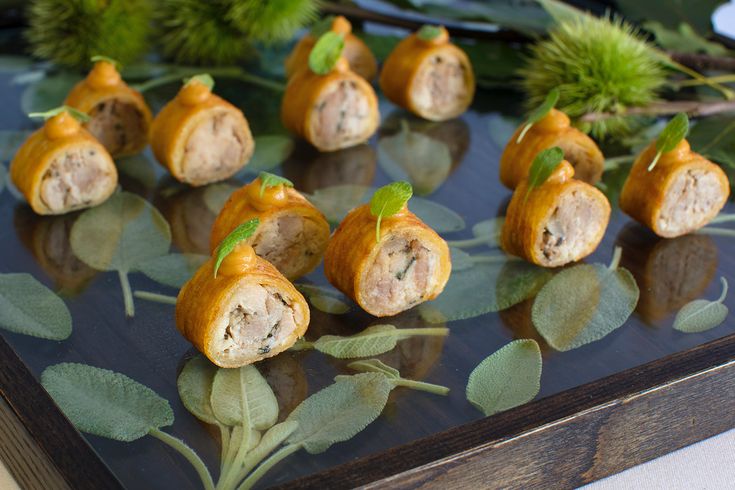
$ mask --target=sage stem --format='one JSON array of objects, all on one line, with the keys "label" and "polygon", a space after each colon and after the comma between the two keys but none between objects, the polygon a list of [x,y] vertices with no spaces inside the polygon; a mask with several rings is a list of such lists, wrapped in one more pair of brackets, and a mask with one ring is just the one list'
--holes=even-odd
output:
[{"label": "sage stem", "polygon": [[405,378],[401,378],[393,380],[396,386],[399,386],[427,392],[440,395],[447,395],[450,390],[448,387],[430,383],[413,380],[403,379]]},{"label": "sage stem", "polygon": [[608,267],[609,270],[615,270],[618,268],[622,255],[622,248],[620,247],[615,247],[613,256],[610,264]]},{"label": "sage stem", "polygon": [[156,428],[149,430],[150,435],[160,440],[174,449],[187,459],[197,472],[203,484],[205,490],[214,490],[214,484],[211,475],[203,462],[193,450],[181,440]]},{"label": "sage stem", "polygon": [[134,317],[135,313],[135,308],[132,293],[131,287],[129,282],[128,275],[127,271],[122,270],[118,270],[119,279],[121,284],[123,295],[126,316],[130,317]]},{"label": "sage stem", "polygon": [[735,213],[730,214],[722,213],[721,213],[713,219],[710,223],[711,224],[723,223],[728,222],[735,221]]},{"label": "sage stem", "polygon": [[175,305],[178,298],[171,296],[165,295],[144,291],[137,290],[132,294],[136,297],[144,300],[166,304]]},{"label": "sage stem", "polygon": [[700,229],[695,233],[701,234],[705,234],[709,235],[718,236],[735,237],[735,230],[725,228],[713,227],[705,227]]},{"label": "sage stem", "polygon": [[238,488],[238,490],[248,490],[254,486],[257,481],[275,465],[287,457],[301,448],[301,444],[292,444],[282,448],[267,459],[254,471],[246,478]]}]

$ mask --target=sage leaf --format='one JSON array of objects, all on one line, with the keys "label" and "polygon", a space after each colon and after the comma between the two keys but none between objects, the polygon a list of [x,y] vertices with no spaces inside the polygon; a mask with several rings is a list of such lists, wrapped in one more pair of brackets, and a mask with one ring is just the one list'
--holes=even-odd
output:
[{"label": "sage leaf", "polygon": [[215,83],[213,78],[210,74],[206,73],[201,73],[203,74],[198,74],[190,77],[184,80],[184,84],[188,85],[195,82],[199,83],[203,85],[211,91],[214,87]]},{"label": "sage leaf", "polygon": [[294,142],[290,137],[276,134],[258,136],[254,138],[255,148],[253,155],[250,161],[242,170],[242,174],[253,173],[258,173],[261,171],[270,171],[285,161],[292,152],[294,147]]},{"label": "sage leaf", "polygon": [[720,297],[714,301],[710,301],[702,299],[694,300],[682,307],[676,316],[673,324],[673,328],[684,333],[697,333],[706,331],[718,326],[724,322],[729,312],[728,307],[723,304],[728,291],[728,284],[725,278],[721,276],[722,287],[723,289]]},{"label": "sage leaf", "polygon": [[46,368],[41,376],[41,383],[67,417],[80,431],[120,441],[129,442],[141,438],[153,430],[173,424],[174,418],[173,412],[168,402],[149,388],[122,374],[84,364],[70,363],[61,363]]},{"label": "sage leaf", "polygon": [[463,218],[453,210],[434,201],[418,197],[411,199],[411,211],[432,229],[438,233],[449,233],[459,231],[465,228],[465,222]]},{"label": "sage leaf", "polygon": [[376,373],[362,373],[351,376],[340,377],[335,383],[310,396],[294,409],[286,420],[298,422],[298,427],[285,442],[290,445],[298,445],[305,448],[308,453],[315,454],[323,452],[335,443],[349,440],[377,418],[381,413],[386,404],[393,385],[385,375]]},{"label": "sage leaf", "polygon": [[0,274],[0,328],[12,332],[50,340],[63,340],[69,337],[72,331],[72,322],[70,313],[64,302],[53,292],[30,275],[25,273]]},{"label": "sage leaf", "polygon": [[[396,387],[404,387],[420,391],[425,391],[431,393],[442,395],[447,395],[450,391],[448,387],[404,378],[400,375],[399,371],[377,359],[356,361],[348,364],[348,368],[361,372],[373,372],[382,374],[388,378]],[[338,375],[337,379],[341,378]]]},{"label": "sage leaf", "polygon": [[257,430],[265,430],[274,425],[278,417],[278,403],[275,395],[265,379],[254,366],[248,365],[235,369],[219,369],[215,375],[212,387],[211,402],[214,415],[221,423],[231,426],[241,425],[243,419],[242,402],[244,398],[247,402],[248,414],[251,427]]},{"label": "sage leaf", "polygon": [[580,264],[557,273],[539,292],[532,307],[532,321],[537,330],[554,349],[561,351],[570,350],[600,339],[604,337],[624,324],[633,312],[638,302],[640,291],[630,271],[617,266],[620,252],[618,247],[612,265],[608,267],[601,264]]},{"label": "sage leaf", "polygon": [[654,158],[648,167],[648,171],[652,171],[662,154],[673,150],[687,135],[689,128],[689,121],[686,113],[679,113],[666,125],[656,140],[656,146],[657,152]]},{"label": "sage leaf", "polygon": [[309,68],[317,75],[325,75],[332,71],[340,57],[344,48],[345,43],[343,35],[332,31],[328,31],[319,38],[309,54],[308,63]]},{"label": "sage leaf", "polygon": [[432,193],[448,178],[452,165],[452,159],[448,145],[443,142],[418,132],[411,131],[407,122],[402,119],[401,129],[397,134],[380,138],[378,144],[378,161],[389,177],[395,180],[408,180],[412,185],[417,195],[427,195]]},{"label": "sage leaf", "polygon": [[308,284],[294,284],[303,295],[307,297],[312,306],[320,311],[331,314],[344,314],[350,310],[350,306],[341,299],[342,295],[335,289]]},{"label": "sage leaf", "polygon": [[28,114],[28,117],[33,118],[40,118],[47,120],[60,114],[66,112],[75,119],[80,122],[85,123],[91,119],[89,115],[75,108],[66,105],[62,105],[43,112],[32,112]]},{"label": "sage leaf", "polygon": [[416,34],[418,38],[424,41],[431,41],[437,38],[442,32],[442,26],[430,25],[426,24],[419,29]]},{"label": "sage leaf", "polygon": [[184,366],[177,380],[177,387],[180,398],[186,409],[201,421],[211,424],[217,424],[218,421],[214,414],[211,402],[212,384],[218,368],[201,355],[197,355],[188,361]]},{"label": "sage leaf", "polygon": [[531,339],[524,339],[511,342],[500,349],[482,361],[470,374],[466,390],[466,398],[487,416],[519,406],[532,400],[540,390],[540,380],[542,369],[542,359],[540,349],[536,341]]},{"label": "sage leaf", "polygon": [[125,192],[120,192],[115,194],[103,204],[97,207],[84,211],[75,222],[70,233],[70,243],[73,252],[80,260],[96,270],[105,271],[117,270],[119,274],[124,296],[127,316],[134,316],[134,306],[127,274],[146,260],[166,254],[171,244],[171,234],[168,224],[161,214],[145,200],[136,195]]},{"label": "sage leaf", "polygon": [[67,71],[60,71],[57,73],[44,76],[28,86],[21,95],[20,104],[22,112],[26,114],[43,111],[53,107],[57,107],[61,105],[72,88],[80,79],[80,75]]},{"label": "sage leaf", "polygon": [[564,158],[564,154],[562,149],[558,147],[554,147],[540,151],[535,158],[529,170],[529,173],[526,192],[526,199],[534,188],[540,187],[548,179]]},{"label": "sage leaf", "polygon": [[451,247],[466,248],[471,248],[479,246],[487,246],[491,248],[499,247],[500,239],[502,233],[502,229],[505,217],[498,217],[478,222],[472,228],[472,232],[475,238],[460,240],[451,240],[447,242]]},{"label": "sage leaf", "polygon": [[379,188],[373,195],[370,202],[370,211],[372,215],[376,217],[376,242],[380,242],[380,226],[383,217],[390,217],[401,211],[413,194],[412,186],[408,182],[402,181],[398,181]]},{"label": "sage leaf", "polygon": [[534,124],[540,121],[547,116],[557,103],[560,95],[558,88],[555,88],[550,91],[542,104],[530,113],[527,120],[516,141],[516,143],[520,143],[527,132]]},{"label": "sage leaf", "polygon": [[452,268],[452,273],[469,269],[473,267],[474,263],[472,260],[471,255],[459,248],[450,247],[451,260]]},{"label": "sage leaf", "polygon": [[298,422],[294,420],[288,420],[273,426],[264,434],[255,448],[247,454],[243,464],[244,468],[249,470],[253,468],[277,447],[285,441],[298,427]]},{"label": "sage leaf", "polygon": [[200,266],[210,258],[208,256],[199,254],[187,254],[174,253],[148,259],[142,262],[137,266],[137,270],[149,278],[161,284],[178,289],[182,287],[193,275]]},{"label": "sage leaf", "polygon": [[152,189],[156,186],[157,180],[157,176],[151,161],[142,154],[117,159],[115,162],[121,177],[125,176],[130,178],[141,184],[146,189]]},{"label": "sage leaf", "polygon": [[222,262],[235,248],[239,243],[253,235],[259,225],[259,218],[253,218],[243,223],[238,226],[224,238],[217,248],[215,254],[216,259],[213,272],[215,278]]},{"label": "sage leaf", "polygon": [[259,175],[259,179],[261,183],[260,188],[260,196],[262,197],[266,189],[272,187],[282,185],[286,187],[292,187],[295,185],[290,180],[285,178],[265,171],[261,171]]}]

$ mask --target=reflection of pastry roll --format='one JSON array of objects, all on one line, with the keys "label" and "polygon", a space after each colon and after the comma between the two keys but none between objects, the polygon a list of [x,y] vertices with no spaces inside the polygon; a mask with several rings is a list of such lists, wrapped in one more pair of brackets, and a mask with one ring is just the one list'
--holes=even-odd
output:
[{"label": "reflection of pastry roll", "polygon": [[[344,48],[342,54],[347,60],[352,71],[367,80],[372,80],[377,73],[377,60],[366,44],[359,38],[352,33],[352,27],[349,21],[343,16],[331,16],[321,21],[331,23],[330,30],[344,36]],[[307,67],[309,55],[317,40],[320,33],[309,33],[298,42],[285,61],[286,75],[288,79],[297,72]]]},{"label": "reflection of pastry roll", "polygon": [[239,109],[211,92],[210,87],[194,78],[185,84],[174,99],[165,106],[153,121],[151,132],[151,146],[158,161],[167,168],[177,180],[196,186],[202,185],[227,179],[239,171],[250,159],[254,150],[254,142],[247,120]]},{"label": "reflection of pastry roll", "polygon": [[441,121],[451,119],[463,113],[471,104],[475,90],[475,82],[472,67],[468,57],[460,48],[450,42],[448,33],[444,27],[439,27],[434,39],[424,40],[416,32],[400,42],[385,61],[380,76],[379,84],[386,97],[396,104],[423,118],[435,121]]},{"label": "reflection of pastry roll", "polygon": [[256,253],[270,262],[289,279],[293,280],[306,274],[315,268],[321,261],[329,239],[330,227],[323,214],[296,190],[282,184],[265,188],[261,197],[261,180],[259,178],[234,192],[221,210],[212,228],[210,243],[210,249],[214,250],[226,236],[240,224],[257,217],[260,221],[256,232],[246,240],[254,248]]},{"label": "reflection of pastry roll", "polygon": [[62,214],[75,210],[95,206],[103,202],[114,192],[118,179],[117,170],[111,157],[105,148],[67,111],[63,111],[46,121],[45,125],[30,136],[16,154],[10,166],[10,172],[12,180],[18,189],[23,194],[34,211],[39,214]]},{"label": "reflection of pastry roll", "polygon": [[557,109],[552,109],[549,113],[527,131],[521,141],[517,142],[518,138],[524,127],[525,123],[516,130],[505,148],[500,161],[500,179],[507,188],[514,189],[527,176],[534,159],[540,151],[556,146],[563,150],[565,158],[574,168],[575,178],[591,184],[598,182],[602,175],[604,167],[604,157],[595,142],[588,136],[572,126],[567,115]]},{"label": "reflection of pastry roll", "polygon": [[289,158],[283,164],[283,174],[295,183],[295,187],[308,194],[326,187],[342,185],[355,185],[370,186],[374,178],[377,161],[377,156],[374,148],[366,144],[362,144],[345,149],[327,153],[318,152],[307,144],[297,148]]},{"label": "reflection of pastry roll", "polygon": [[608,199],[596,188],[584,182],[574,179],[574,168],[566,161],[562,161],[552,174],[544,183],[527,193],[527,181],[523,180],[515,190],[507,211],[502,230],[501,243],[503,249],[509,254],[518,256],[535,264],[546,267],[558,267],[581,259],[592,253],[598,246],[608,225],[611,209]]},{"label": "reflection of pastry roll", "polygon": [[380,229],[380,241],[376,243],[376,217],[371,214],[369,205],[363,205],[350,212],[341,223],[329,242],[325,256],[325,273],[329,281],[338,289],[355,300],[366,312],[379,317],[395,315],[425,301],[435,299],[442,291],[450,275],[451,267],[449,248],[442,238],[406,208],[392,216],[383,218]]},{"label": "reflection of pastry roll", "polygon": [[112,61],[97,61],[86,78],[78,83],[67,96],[65,104],[75,108],[89,115],[91,119],[85,123],[85,128],[102,143],[113,157],[137,153],[145,147],[148,141],[148,134],[152,118],[151,112],[141,94],[127,85],[123,80]]},{"label": "reflection of pastry roll", "polygon": [[673,150],[662,154],[654,168],[649,171],[648,167],[657,152],[655,141],[638,156],[623,187],[620,197],[620,206],[621,210],[662,237],[669,238],[687,234],[704,226],[716,216],[726,203],[730,190],[729,183],[726,175],[722,169],[702,156],[692,151],[687,141],[683,139]]},{"label": "reflection of pastry roll", "polygon": [[[154,201],[155,207],[160,210],[170,225],[173,243],[181,252],[206,255],[210,253],[209,243],[212,227],[216,217],[216,213],[212,211],[206,202],[206,194],[210,187],[190,188],[184,188],[179,184],[183,188],[159,188],[155,194]],[[166,190],[173,191],[170,195],[166,195]]]},{"label": "reflection of pastry roll", "polygon": [[305,333],[309,322],[309,310],[305,299],[285,277],[279,273],[273,265],[256,255],[249,245],[241,242],[222,262],[216,277],[214,277],[214,257],[207,261],[184,286],[179,293],[176,306],[176,322],[178,330],[196,347],[218,366],[227,368],[238,367],[271,357],[289,348]]},{"label": "reflection of pastry roll", "polygon": [[289,80],[281,105],[281,118],[284,125],[288,130],[305,139],[321,151],[333,151],[363,143],[376,131],[379,123],[379,115],[376,95],[371,85],[350,69],[346,59],[342,56],[331,71],[325,75],[320,75],[307,68],[298,72]]}]

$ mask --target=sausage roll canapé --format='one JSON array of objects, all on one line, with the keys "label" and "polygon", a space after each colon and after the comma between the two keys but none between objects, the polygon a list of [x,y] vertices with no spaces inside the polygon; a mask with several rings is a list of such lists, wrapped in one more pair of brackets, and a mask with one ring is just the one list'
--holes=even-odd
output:
[{"label": "sausage roll canap\u00e9", "polygon": [[212,93],[213,81],[208,75],[198,75],[186,82],[175,98],[166,105],[153,121],[151,132],[151,144],[154,154],[159,162],[168,169],[176,180],[195,186],[199,186],[227,179],[239,171],[250,159],[254,150],[254,142],[248,123],[243,114],[238,108]]}]

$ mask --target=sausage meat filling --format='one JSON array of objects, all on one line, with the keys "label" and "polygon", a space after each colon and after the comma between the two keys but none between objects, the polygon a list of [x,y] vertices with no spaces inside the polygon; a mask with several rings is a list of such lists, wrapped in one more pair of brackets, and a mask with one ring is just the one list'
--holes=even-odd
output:
[{"label": "sausage meat filling", "polygon": [[676,236],[690,232],[701,227],[710,219],[714,209],[719,210],[727,196],[723,195],[723,189],[716,175],[703,169],[690,169],[678,174],[668,188],[662,208],[658,218],[658,225],[663,236]]},{"label": "sausage meat filling", "polygon": [[601,179],[603,171],[603,165],[598,164],[585,146],[578,143],[572,139],[565,138],[560,140],[555,144],[564,151],[564,157],[575,169],[574,177],[578,179],[591,184],[595,184]]},{"label": "sausage meat filling", "polygon": [[238,288],[225,311],[229,312],[227,316],[223,316],[218,329],[219,337],[215,339],[218,356],[226,364],[235,364],[245,360],[249,361],[266,356],[272,350],[281,350],[285,347],[284,343],[297,328],[296,314],[290,300],[270,286],[253,284]]},{"label": "sausage meat filling", "polygon": [[545,225],[537,246],[541,249],[546,266],[553,267],[577,260],[590,246],[590,239],[601,236],[601,228],[606,227],[605,209],[599,202],[584,193],[573,191],[565,194],[561,197]]},{"label": "sausage meat filling", "polygon": [[366,94],[360,91],[356,82],[352,80],[341,80],[331,84],[318,99],[312,112],[310,126],[313,130],[312,143],[319,148],[323,149],[332,150],[349,147],[366,140],[373,132],[370,107],[370,103]]},{"label": "sausage meat filling", "polygon": [[108,161],[98,149],[93,147],[80,147],[66,150],[55,157],[43,176],[40,186],[40,198],[44,205],[53,213],[65,212],[95,204],[101,201],[109,194],[114,176],[108,166]]},{"label": "sausage meat filling", "polygon": [[429,58],[419,70],[412,84],[412,96],[414,104],[423,113],[450,117],[458,114],[464,110],[469,94],[469,88],[466,81],[467,68],[455,57],[440,53]]},{"label": "sausage meat filling", "polygon": [[257,234],[252,241],[252,245],[256,253],[270,262],[283,274],[288,278],[297,277],[305,273],[312,263],[313,255],[322,254],[326,246],[326,241],[315,222],[300,215],[292,213],[284,213],[276,218],[264,221],[258,228]]},{"label": "sausage meat filling", "polygon": [[381,247],[367,271],[362,288],[362,296],[368,310],[383,311],[389,315],[396,314],[424,301],[432,292],[433,283],[432,279],[438,266],[438,255],[424,246],[416,239],[406,236],[393,236]]},{"label": "sausage meat filling", "polygon": [[246,152],[246,142],[247,136],[242,128],[240,119],[230,112],[219,112],[197,124],[187,139],[182,164],[185,181],[195,185],[201,185],[226,179],[236,173],[242,166],[247,157]]},{"label": "sausage meat filling", "polygon": [[100,103],[90,111],[90,121],[86,123],[86,129],[113,155],[134,150],[143,146],[147,138],[147,129],[143,113],[133,104],[123,102],[116,99],[111,99]]}]

